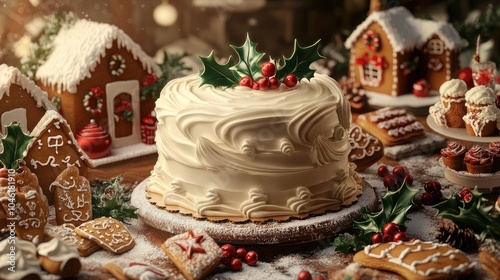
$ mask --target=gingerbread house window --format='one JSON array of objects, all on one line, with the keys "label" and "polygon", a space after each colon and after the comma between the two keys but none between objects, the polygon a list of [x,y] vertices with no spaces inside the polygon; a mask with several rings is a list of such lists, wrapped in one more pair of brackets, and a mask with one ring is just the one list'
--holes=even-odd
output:
[{"label": "gingerbread house window", "polygon": [[443,53],[444,51],[444,42],[438,39],[431,39],[428,43],[428,53],[430,54],[434,54],[438,55]]},{"label": "gingerbread house window", "polygon": [[381,85],[380,84],[382,76],[382,67],[378,65],[377,65],[372,61],[369,62],[363,65],[359,65],[361,80],[362,85],[375,86]]}]

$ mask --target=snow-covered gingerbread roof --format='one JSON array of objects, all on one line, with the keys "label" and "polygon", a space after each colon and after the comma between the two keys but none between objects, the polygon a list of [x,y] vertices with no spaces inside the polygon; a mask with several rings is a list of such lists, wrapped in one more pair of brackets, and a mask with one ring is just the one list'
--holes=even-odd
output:
[{"label": "snow-covered gingerbread roof", "polygon": [[10,91],[10,87],[12,84],[16,84],[27,91],[35,101],[38,107],[42,107],[47,110],[57,110],[48,98],[48,94],[44,91],[39,88],[33,81],[24,75],[16,68],[5,64],[0,64],[0,101],[5,95],[9,97]]},{"label": "snow-covered gingerbread roof", "polygon": [[451,24],[429,20],[418,19],[413,16],[409,10],[404,7],[397,7],[372,13],[359,25],[345,41],[346,48],[350,49],[354,43],[372,23],[377,22],[385,32],[395,52],[399,52],[422,46],[432,35],[437,34],[443,40],[448,48],[453,49],[461,48],[467,46],[468,42],[460,37],[457,32]]},{"label": "snow-covered gingerbread roof", "polygon": [[115,40],[119,48],[126,48],[133,56],[133,57],[141,62],[144,69],[158,76],[162,74],[161,70],[154,60],[143,51],[139,45],[132,40],[129,36],[116,26],[104,23],[99,23],[83,19],[77,21],[74,25],[60,31],[53,41],[53,48],[45,63],[40,66],[36,74],[36,78],[46,85],[49,85],[56,88],[58,92],[65,91],[72,93],[76,93],[79,82],[86,78],[91,77],[92,73],[96,66],[105,55],[107,49],[111,48]]}]

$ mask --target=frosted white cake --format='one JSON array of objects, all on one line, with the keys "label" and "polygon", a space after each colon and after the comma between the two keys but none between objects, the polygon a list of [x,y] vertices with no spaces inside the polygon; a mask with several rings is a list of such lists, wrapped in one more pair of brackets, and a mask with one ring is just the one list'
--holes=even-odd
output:
[{"label": "frosted white cake", "polygon": [[336,82],[325,75],[316,74],[311,80],[304,79],[292,89],[282,85],[279,89],[261,91],[239,86],[228,88],[200,85],[201,80],[196,74],[168,82],[156,103],[156,112],[159,123],[156,138],[159,157],[147,185],[147,194],[151,202],[170,211],[176,211],[211,220],[280,220],[292,217],[303,217],[331,210],[338,210],[341,206],[353,203],[361,193],[361,187],[356,179],[355,166],[348,162],[349,151],[348,132],[351,121],[350,106]]}]

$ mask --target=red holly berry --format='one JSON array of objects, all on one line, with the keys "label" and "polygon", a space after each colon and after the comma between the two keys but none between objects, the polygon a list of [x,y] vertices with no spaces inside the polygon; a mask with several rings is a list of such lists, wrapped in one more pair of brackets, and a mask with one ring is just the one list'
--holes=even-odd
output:
[{"label": "red holly berry", "polygon": [[224,251],[228,251],[232,257],[235,255],[236,251],[235,247],[233,245],[229,244],[225,244],[221,246],[221,249]]},{"label": "red holly berry", "polygon": [[260,78],[257,82],[257,83],[259,86],[261,90],[265,90],[269,88],[270,84],[269,79],[265,77]]},{"label": "red holly berry", "polygon": [[394,242],[403,241],[408,241],[408,238],[405,232],[396,232],[393,236],[393,240]]},{"label": "red holly berry", "polygon": [[383,234],[383,243],[391,242],[393,238],[393,236],[388,234]]},{"label": "red holly berry", "polygon": [[312,280],[312,276],[310,272],[306,270],[301,270],[303,271],[300,271],[297,277],[297,280]]},{"label": "red holly berry", "polygon": [[291,87],[295,86],[296,85],[298,81],[296,76],[293,74],[287,74],[284,79],[283,82],[286,86]]},{"label": "red holly berry", "polygon": [[428,192],[425,192],[421,194],[421,200],[424,205],[432,205],[434,200],[434,198],[432,194]]},{"label": "red holly berry", "polygon": [[230,267],[231,271],[240,271],[242,268],[242,263],[241,259],[235,258],[233,258],[230,263]]},{"label": "red holly berry", "polygon": [[469,193],[465,195],[463,199],[466,203],[469,203],[472,199],[473,198],[473,194],[471,193]]},{"label": "red holly berry", "polygon": [[441,184],[439,182],[435,181],[430,181],[425,183],[424,184],[424,189],[425,191],[430,193],[431,192],[434,190],[441,190]]},{"label": "red holly berry", "polygon": [[259,90],[260,88],[259,84],[257,83],[253,83],[252,88],[254,90]]},{"label": "red holly berry", "polygon": [[431,192],[432,198],[433,196],[433,201],[436,202],[440,200],[441,200],[442,196],[442,194],[441,190],[435,190]]},{"label": "red holly berry", "polygon": [[229,266],[231,262],[234,258],[230,251],[227,251],[223,250],[223,257],[221,261],[221,263],[227,266]]},{"label": "red holly berry", "polygon": [[371,238],[372,244],[382,243],[383,241],[383,235],[380,233],[377,232],[373,233]]},{"label": "red holly berry", "polygon": [[399,165],[397,166],[395,166],[393,170],[393,174],[396,178],[398,177],[402,179],[407,175],[409,174],[409,173],[406,167]]},{"label": "red holly berry", "polygon": [[465,188],[461,190],[460,195],[460,196],[463,200],[465,196],[466,195],[471,193],[471,190],[468,188]]},{"label": "red holly berry", "polygon": [[266,77],[271,77],[275,75],[276,73],[276,67],[274,63],[270,62],[264,62],[261,67],[261,71],[265,78]]},{"label": "red holly berry", "polygon": [[472,69],[469,67],[463,67],[458,73],[458,79],[460,79],[464,81],[467,85],[468,88],[472,88],[474,85],[472,75]]},{"label": "red holly berry", "polygon": [[413,242],[420,239],[417,239],[419,238],[414,237],[413,237],[408,241]]},{"label": "red holly berry", "polygon": [[237,248],[234,257],[235,255],[235,257],[240,259],[244,259],[247,253],[246,249],[242,248],[238,248],[238,250]]},{"label": "red holly berry", "polygon": [[397,224],[393,222],[388,222],[390,223],[386,223],[383,227],[383,229],[382,233],[385,234],[393,235],[398,231],[398,227]]},{"label": "red holly berry", "polygon": [[378,167],[377,172],[378,176],[383,177],[387,176],[388,174],[389,176],[389,171],[386,165],[382,165]]},{"label": "red holly berry", "polygon": [[407,174],[404,178],[404,180],[407,184],[408,186],[412,186],[413,182],[413,177],[409,174]]},{"label": "red holly berry", "polygon": [[247,264],[251,266],[255,266],[257,264],[258,260],[258,254],[254,251],[248,251],[246,255],[245,256],[245,261]]},{"label": "red holly berry", "polygon": [[384,177],[383,182],[384,186],[390,191],[395,191],[399,188],[398,183],[396,179],[393,175],[388,175]]},{"label": "red holly berry", "polygon": [[312,280],[325,280],[325,278],[321,275],[319,275],[317,276]]},{"label": "red holly berry", "polygon": [[273,90],[279,88],[280,86],[280,82],[276,77],[273,77],[269,78],[269,89]]},{"label": "red holly berry", "polygon": [[247,87],[252,88],[253,84],[253,82],[252,78],[248,76],[245,76],[240,79],[239,84],[240,86],[244,86]]}]

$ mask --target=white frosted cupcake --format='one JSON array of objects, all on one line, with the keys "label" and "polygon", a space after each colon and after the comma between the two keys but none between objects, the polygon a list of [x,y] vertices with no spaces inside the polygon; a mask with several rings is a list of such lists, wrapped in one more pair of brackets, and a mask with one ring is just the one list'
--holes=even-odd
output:
[{"label": "white frosted cupcake", "polygon": [[440,101],[428,109],[430,114],[438,125],[446,127],[461,128],[466,127],[463,118],[467,111],[465,105],[465,95],[467,91],[467,85],[462,79],[452,79],[442,84],[439,90],[440,96]]}]

